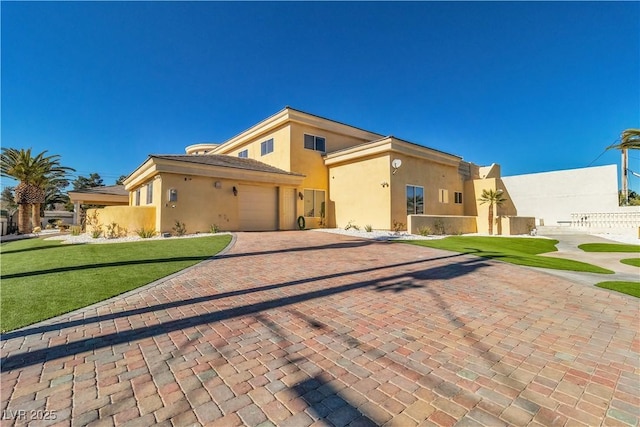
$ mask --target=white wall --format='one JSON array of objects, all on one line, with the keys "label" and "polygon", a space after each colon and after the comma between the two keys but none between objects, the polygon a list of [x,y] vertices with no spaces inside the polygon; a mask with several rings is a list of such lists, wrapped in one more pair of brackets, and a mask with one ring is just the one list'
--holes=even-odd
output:
[{"label": "white wall", "polygon": [[619,208],[618,203],[618,189],[617,168],[616,164],[603,166],[503,177],[502,179],[509,196],[516,207],[518,216],[532,216],[536,218],[536,224],[540,225],[541,219],[547,227],[558,225],[558,221],[571,221],[571,214],[581,212],[617,212]]}]

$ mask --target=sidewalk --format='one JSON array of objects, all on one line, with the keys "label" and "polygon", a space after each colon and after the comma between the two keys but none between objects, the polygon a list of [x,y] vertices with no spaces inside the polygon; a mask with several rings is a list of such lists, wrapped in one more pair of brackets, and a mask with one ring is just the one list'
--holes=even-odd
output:
[{"label": "sidewalk", "polygon": [[545,269],[537,269],[540,271],[544,271],[550,274],[561,277],[576,283],[592,286],[603,281],[627,281],[640,282],[640,270],[636,267],[621,263],[619,260],[640,257],[640,254],[636,253],[604,252],[586,252],[578,248],[578,246],[587,243],[620,243],[602,237],[584,234],[577,234],[573,235],[563,234],[554,235],[548,234],[543,237],[553,238],[560,242],[556,245],[559,251],[543,254],[544,256],[564,258],[589,263],[614,271],[614,274],[603,274],[557,270]]}]

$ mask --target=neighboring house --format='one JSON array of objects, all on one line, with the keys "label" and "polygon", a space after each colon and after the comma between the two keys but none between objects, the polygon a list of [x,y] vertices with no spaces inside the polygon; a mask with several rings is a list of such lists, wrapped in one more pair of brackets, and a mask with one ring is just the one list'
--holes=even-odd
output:
[{"label": "neighboring house", "polygon": [[[306,228],[327,227],[343,227],[350,223],[386,230],[408,225],[414,233],[418,225],[439,218],[450,221],[457,217],[465,226],[452,225],[449,231],[472,232],[486,230],[487,205],[478,205],[477,200],[482,190],[499,186],[499,165],[483,168],[465,161],[459,156],[408,142],[392,136],[385,136],[287,107],[221,144],[198,144],[187,147],[187,155],[152,155],[123,181],[130,198],[127,207],[108,207],[100,212],[104,223],[117,222],[130,230],[150,227],[160,232],[170,232],[176,221],[184,223],[189,233],[208,231],[213,224],[226,231],[289,230],[298,228],[298,218],[303,216]],[[517,231],[512,224],[506,231],[510,233],[529,231],[521,227]],[[517,215],[513,208],[504,210],[503,215]]]}]

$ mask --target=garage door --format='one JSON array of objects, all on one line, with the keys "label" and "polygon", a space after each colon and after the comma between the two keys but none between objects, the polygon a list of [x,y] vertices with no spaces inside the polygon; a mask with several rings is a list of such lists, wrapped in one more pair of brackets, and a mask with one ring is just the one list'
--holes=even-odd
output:
[{"label": "garage door", "polygon": [[277,220],[278,216],[277,203],[277,188],[273,187],[249,186],[240,186],[238,191],[240,215],[240,229],[244,231],[259,231],[278,230]]}]

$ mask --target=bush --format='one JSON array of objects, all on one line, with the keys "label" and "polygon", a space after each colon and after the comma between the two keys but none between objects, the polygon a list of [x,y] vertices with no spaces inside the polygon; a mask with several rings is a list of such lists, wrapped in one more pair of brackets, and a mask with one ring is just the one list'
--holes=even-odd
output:
[{"label": "bush", "polygon": [[127,229],[119,226],[117,223],[113,222],[111,224],[106,225],[105,237],[109,239],[117,238],[121,237],[125,237],[128,233]]},{"label": "bush", "polygon": [[33,229],[33,233],[36,234],[40,233],[42,231],[41,227],[34,227]]},{"label": "bush", "polygon": [[372,230],[372,225],[368,224],[364,226],[365,231],[368,232],[372,232],[373,228]]},{"label": "bush", "polygon": [[418,234],[422,236],[427,236],[432,234],[432,231],[430,227],[426,226],[423,226],[418,228]]},{"label": "bush", "polygon": [[443,221],[440,219],[434,221],[434,226],[436,234],[443,235],[446,233],[445,225]]},{"label": "bush", "polygon": [[185,223],[182,222],[182,224],[179,220],[175,220],[175,224],[173,228],[172,228],[176,234],[178,236],[182,236],[186,234],[186,232],[187,232]]},{"label": "bush", "polygon": [[360,231],[360,227],[354,224],[353,225],[353,220],[350,220],[347,225],[346,225],[344,229],[347,230],[352,229]]},{"label": "bush", "polygon": [[212,224],[210,227],[210,233],[215,234],[220,232],[220,228],[216,224]]},{"label": "bush", "polygon": [[406,229],[406,227],[404,223],[394,220],[393,223],[393,228],[394,232],[398,233]]},{"label": "bush", "polygon": [[72,236],[78,236],[81,234],[82,230],[81,226],[77,225],[74,225],[70,227],[70,232]]},{"label": "bush", "polygon": [[87,215],[85,222],[90,233],[93,238],[99,238],[103,231],[102,228],[102,224],[99,223],[99,215],[96,209],[91,215]]},{"label": "bush", "polygon": [[153,229],[149,228],[149,229],[144,228],[136,230],[136,233],[139,237],[144,238],[151,238],[155,236],[157,232]]}]

